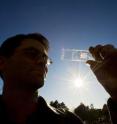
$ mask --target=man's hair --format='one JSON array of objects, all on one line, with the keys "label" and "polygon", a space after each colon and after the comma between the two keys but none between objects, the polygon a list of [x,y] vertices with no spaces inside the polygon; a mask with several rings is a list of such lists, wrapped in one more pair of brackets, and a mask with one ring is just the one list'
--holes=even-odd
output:
[{"label": "man's hair", "polygon": [[26,39],[33,39],[38,41],[44,46],[47,51],[48,51],[49,47],[49,43],[47,39],[42,35],[39,33],[32,33],[28,34],[18,34],[14,36],[10,37],[4,41],[0,47],[0,56],[3,56],[8,57],[12,56],[16,48],[20,46],[22,41]]}]

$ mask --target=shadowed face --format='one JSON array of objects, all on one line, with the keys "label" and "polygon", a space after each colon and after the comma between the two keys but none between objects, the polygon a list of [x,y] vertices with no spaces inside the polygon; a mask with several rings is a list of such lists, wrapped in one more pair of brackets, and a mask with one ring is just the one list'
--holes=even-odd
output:
[{"label": "shadowed face", "polygon": [[7,85],[20,88],[33,88],[37,89],[43,86],[45,77],[46,77],[47,71],[47,66],[48,54],[44,47],[39,41],[32,39],[25,39],[18,48],[16,48],[14,53],[11,57],[6,59],[5,65],[4,67],[3,74],[5,78],[5,82],[7,82]]}]

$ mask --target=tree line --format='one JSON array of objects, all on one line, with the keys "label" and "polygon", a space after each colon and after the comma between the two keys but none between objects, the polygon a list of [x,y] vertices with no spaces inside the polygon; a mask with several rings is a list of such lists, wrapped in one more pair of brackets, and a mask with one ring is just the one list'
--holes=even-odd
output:
[{"label": "tree line", "polygon": [[[83,103],[79,103],[81,104],[77,106],[73,111],[73,113],[81,118],[85,124],[110,124],[110,119],[107,105],[105,103],[102,108],[103,109],[100,109],[94,108],[93,104],[89,105],[91,106],[87,106]],[[56,108],[61,111],[65,112],[69,111],[69,109],[65,104],[64,102],[59,103],[58,100],[54,100],[56,101],[52,101],[51,100],[50,105]]]}]

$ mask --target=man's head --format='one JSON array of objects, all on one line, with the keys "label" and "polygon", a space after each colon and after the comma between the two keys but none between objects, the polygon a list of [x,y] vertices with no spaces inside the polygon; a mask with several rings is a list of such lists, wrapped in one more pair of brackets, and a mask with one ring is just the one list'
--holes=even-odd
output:
[{"label": "man's head", "polygon": [[47,72],[48,53],[49,45],[48,41],[45,37],[40,34],[34,33],[30,34],[24,35],[26,34],[21,34],[11,37],[4,41],[0,48],[0,75],[4,81],[5,82],[9,82],[11,83],[6,83],[11,85],[12,84],[11,82],[16,82],[18,83],[13,85],[15,86],[15,85],[19,87],[27,87],[25,86],[29,85],[29,87],[33,87],[33,86],[38,88],[42,86],[43,85],[45,76]]},{"label": "man's head", "polygon": [[30,34],[20,34],[13,36],[9,38],[4,41],[0,48],[0,56],[9,57],[13,55],[15,49],[20,46],[21,42],[26,39],[33,39],[38,41],[44,46],[47,51],[48,51],[49,47],[49,44],[47,39],[42,35],[38,33],[32,33]]}]

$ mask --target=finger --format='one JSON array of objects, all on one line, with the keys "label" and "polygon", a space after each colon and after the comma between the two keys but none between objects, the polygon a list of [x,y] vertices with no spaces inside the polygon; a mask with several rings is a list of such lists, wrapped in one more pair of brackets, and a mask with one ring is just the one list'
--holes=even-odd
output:
[{"label": "finger", "polygon": [[98,45],[95,47],[90,47],[89,50],[92,55],[96,61],[102,61],[103,57],[102,59],[102,56],[100,56],[100,52],[102,47],[102,45]]},{"label": "finger", "polygon": [[90,65],[91,70],[94,72],[99,68],[100,63],[96,61],[90,60],[89,59],[86,63]]},{"label": "finger", "polygon": [[[105,59],[107,59],[110,55],[111,57],[111,55],[115,50],[114,46],[110,44],[106,44],[108,45],[104,45],[101,49],[100,52],[100,56],[101,56]],[[117,51],[117,50],[116,49],[116,51]]]}]

